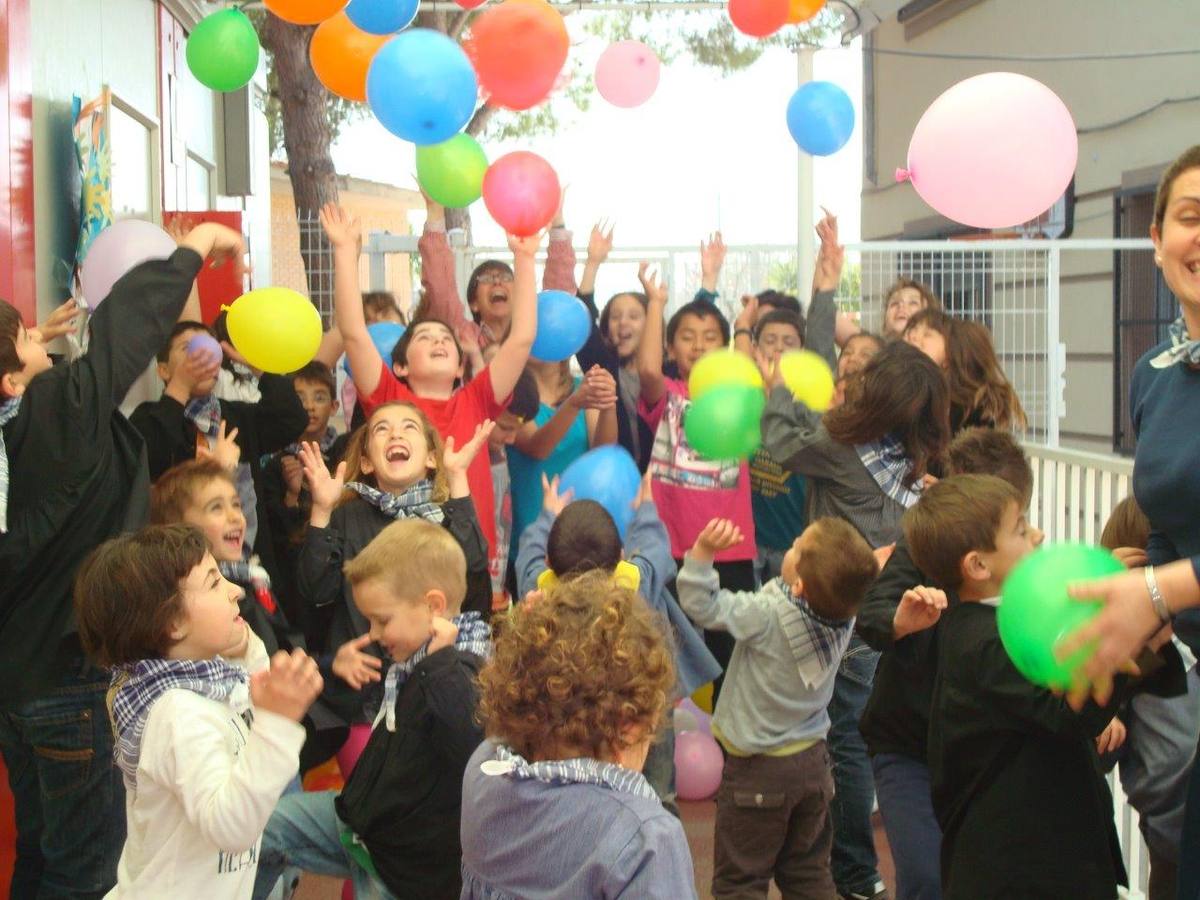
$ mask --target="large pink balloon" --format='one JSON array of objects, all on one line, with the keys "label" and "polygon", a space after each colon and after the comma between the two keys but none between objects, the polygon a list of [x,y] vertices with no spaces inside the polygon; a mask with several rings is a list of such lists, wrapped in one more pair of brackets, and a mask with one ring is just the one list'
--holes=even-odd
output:
[{"label": "large pink balloon", "polygon": [[128,219],[113,223],[103,230],[91,244],[80,268],[81,288],[87,305],[93,310],[107,297],[116,281],[137,265],[148,260],[167,258],[176,250],[176,243],[162,228],[149,222],[135,219]]},{"label": "large pink balloon", "polygon": [[482,195],[486,206],[493,219],[509,233],[521,237],[534,235],[551,222],[560,204],[561,190],[557,176],[550,164],[536,154],[526,151],[515,151],[501,157],[491,164],[485,173],[482,186]]},{"label": "large pink balloon", "polygon": [[971,77],[951,87],[932,103],[916,126],[909,146],[907,170],[897,170],[897,180],[911,180],[919,195],[937,211],[951,220],[974,227],[989,229],[1013,227],[1041,215],[1064,193],[1073,175],[1077,159],[1078,141],[1074,121],[1063,101],[1044,84],[1021,74],[998,72]]},{"label": "large pink balloon", "polygon": [[603,98],[617,107],[630,108],[643,104],[652,96],[658,85],[660,74],[660,62],[652,49],[638,41],[628,40],[612,44],[600,55],[595,72],[595,85]]},{"label": "large pink balloon", "polygon": [[713,796],[720,784],[724,759],[720,748],[711,735],[697,731],[685,732],[676,735],[675,756],[677,796],[682,800],[703,800]]}]

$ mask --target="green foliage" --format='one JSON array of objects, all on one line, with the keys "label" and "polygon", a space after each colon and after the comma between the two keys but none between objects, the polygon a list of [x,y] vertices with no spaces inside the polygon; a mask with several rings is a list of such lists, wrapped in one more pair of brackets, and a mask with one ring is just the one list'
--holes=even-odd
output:
[{"label": "green foliage", "polygon": [[[772,263],[767,276],[767,287],[800,297],[798,264],[795,255]],[[837,297],[841,300],[859,300],[861,296],[861,262],[846,262],[843,267],[840,281],[837,291]]]}]

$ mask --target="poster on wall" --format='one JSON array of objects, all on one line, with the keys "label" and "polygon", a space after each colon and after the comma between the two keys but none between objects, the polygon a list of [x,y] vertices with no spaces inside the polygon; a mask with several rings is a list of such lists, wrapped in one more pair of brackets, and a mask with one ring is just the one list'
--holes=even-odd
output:
[{"label": "poster on wall", "polygon": [[79,235],[76,246],[74,271],[72,283],[77,295],[79,286],[79,264],[85,257],[90,246],[100,232],[112,223],[112,174],[110,132],[111,110],[111,91],[106,86],[98,96],[84,105],[78,96],[73,98],[73,134],[82,186]]}]

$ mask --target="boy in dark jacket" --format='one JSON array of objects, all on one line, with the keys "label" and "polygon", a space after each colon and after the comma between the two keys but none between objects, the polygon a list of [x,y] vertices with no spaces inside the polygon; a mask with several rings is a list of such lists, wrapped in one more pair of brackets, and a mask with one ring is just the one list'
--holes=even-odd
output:
[{"label": "boy in dark jacket", "polygon": [[111,759],[114,739],[105,724],[109,675],[86,664],[72,613],[72,583],[81,560],[99,543],[145,524],[149,488],[143,440],[117,408],[180,317],[205,256],[241,258],[245,251],[240,234],[213,223],[193,228],[170,259],[146,261],[122,277],[92,319],[88,352],[70,364],[53,365],[22,324],[18,311],[0,301],[0,415],[4,458],[0,548],[0,744],[15,795],[18,856],[12,884],[13,896],[45,894],[99,898],[116,882],[116,867],[125,837],[124,793],[118,768],[96,762]]},{"label": "boy in dark jacket", "polygon": [[283,796],[264,833],[254,894],[256,900],[268,896],[285,865],[353,880],[358,897],[382,886],[398,899],[435,900],[458,898],[461,887],[460,811],[463,776],[468,759],[484,738],[475,717],[477,702],[476,677],[490,648],[490,631],[477,612],[458,614],[466,589],[466,562],[461,546],[447,530],[423,519],[407,518],[391,524],[345,567],[357,607],[370,624],[370,635],[394,661],[384,681],[384,700],[370,737],[340,796],[332,792],[309,792]]}]

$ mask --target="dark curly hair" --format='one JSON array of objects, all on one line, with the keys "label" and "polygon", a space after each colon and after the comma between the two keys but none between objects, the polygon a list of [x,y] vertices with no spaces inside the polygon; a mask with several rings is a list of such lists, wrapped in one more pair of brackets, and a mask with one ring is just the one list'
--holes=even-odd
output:
[{"label": "dark curly hair", "polygon": [[[504,743],[527,759],[575,756],[609,759],[618,751],[656,732],[676,676],[664,623],[634,591],[618,586],[607,572],[592,572],[559,584],[535,604],[518,606],[496,622],[493,655],[480,674],[479,714],[488,738]],[[637,729],[639,736],[630,741],[630,728]]]}]

